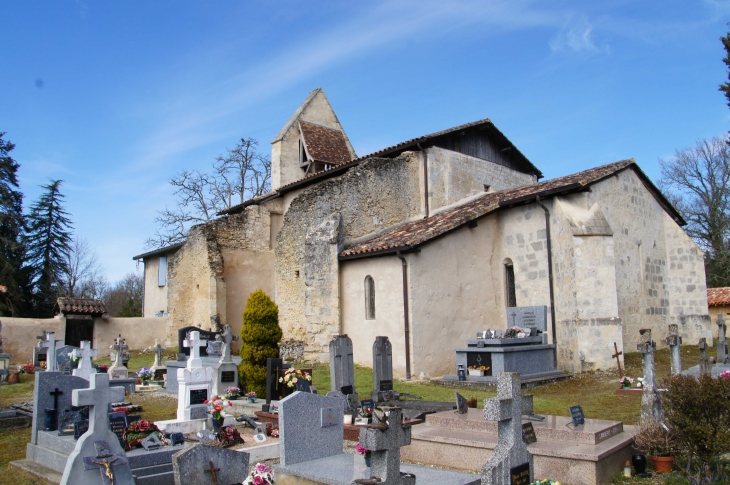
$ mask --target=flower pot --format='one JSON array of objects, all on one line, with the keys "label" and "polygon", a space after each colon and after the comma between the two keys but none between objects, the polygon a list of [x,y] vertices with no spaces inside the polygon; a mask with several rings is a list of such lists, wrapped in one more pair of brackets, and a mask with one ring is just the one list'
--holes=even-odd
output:
[{"label": "flower pot", "polygon": [[632,456],[631,462],[637,475],[641,476],[645,474],[646,468],[646,457],[641,454],[636,454]]},{"label": "flower pot", "polygon": [[371,467],[371,457],[369,456],[364,456],[364,460],[365,460],[366,467]]},{"label": "flower pot", "polygon": [[7,381],[8,384],[15,384],[20,382],[20,373],[18,372],[12,372],[8,374]]},{"label": "flower pot", "polygon": [[213,428],[213,432],[217,434],[220,429],[223,425],[224,419],[223,417],[219,418],[212,418]]},{"label": "flower pot", "polygon": [[142,381],[142,386],[147,386],[149,385],[149,381],[145,380]]},{"label": "flower pot", "polygon": [[672,471],[672,467],[674,459],[674,457],[662,457],[650,456],[653,463],[655,471],[658,473],[669,473]]},{"label": "flower pot", "polygon": [[479,370],[469,369],[468,372],[469,376],[480,376],[478,377],[484,376],[484,372],[483,370]]},{"label": "flower pot", "polygon": [[249,403],[255,403],[255,402],[257,398],[255,397],[248,397],[247,399]]}]

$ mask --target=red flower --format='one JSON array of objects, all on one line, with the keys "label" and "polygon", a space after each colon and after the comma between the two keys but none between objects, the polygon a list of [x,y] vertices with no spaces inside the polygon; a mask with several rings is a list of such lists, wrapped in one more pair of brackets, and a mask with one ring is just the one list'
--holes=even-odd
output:
[{"label": "red flower", "polygon": [[151,430],[151,424],[149,421],[145,420],[142,420],[138,421],[138,430],[141,432],[146,432],[150,430]]},{"label": "red flower", "polygon": [[210,401],[206,399],[203,404],[208,404],[209,402]]}]

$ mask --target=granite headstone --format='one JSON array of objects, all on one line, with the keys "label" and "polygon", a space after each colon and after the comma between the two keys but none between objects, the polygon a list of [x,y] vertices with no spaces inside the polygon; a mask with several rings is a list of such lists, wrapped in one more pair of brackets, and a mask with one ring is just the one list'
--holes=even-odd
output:
[{"label": "granite headstone", "polygon": [[246,479],[249,469],[249,453],[211,446],[206,446],[199,444],[173,454],[173,469],[175,485],[208,484],[215,484],[224,485],[241,483]]},{"label": "granite headstone", "polygon": [[279,406],[280,454],[281,464],[288,465],[309,461],[342,453],[343,444],[345,400],[339,398],[301,392],[296,392],[282,399]]}]

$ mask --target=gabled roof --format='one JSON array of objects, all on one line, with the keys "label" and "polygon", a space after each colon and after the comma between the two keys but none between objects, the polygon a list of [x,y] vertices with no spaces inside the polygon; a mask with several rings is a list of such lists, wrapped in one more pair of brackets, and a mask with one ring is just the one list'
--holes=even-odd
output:
[{"label": "gabled roof", "polygon": [[300,120],[299,126],[306,149],[308,155],[316,162],[321,162],[333,165],[349,161],[351,157],[347,144],[346,138],[343,132],[339,130],[308,122]]},{"label": "gabled roof", "polygon": [[708,302],[708,306],[730,306],[730,287],[722,287],[718,288],[707,288]]},{"label": "gabled roof", "polygon": [[101,300],[92,299],[68,298],[59,297],[54,307],[54,313],[62,313],[66,315],[85,315],[100,316],[107,311]]},{"label": "gabled roof", "polygon": [[536,196],[547,197],[581,191],[587,187],[628,168],[633,168],[658,202],[681,225],[686,224],[682,218],[638,167],[633,159],[629,159],[598,167],[574,174],[531,185],[490,193],[456,207],[437,213],[431,217],[406,223],[366,240],[351,245],[339,254],[340,259],[351,259],[393,252],[397,250],[408,251],[424,243],[458,228],[480,217],[503,208],[535,200]]},{"label": "gabled roof", "polygon": [[283,139],[287,132],[294,124],[298,119],[302,113],[312,101],[318,93],[322,91],[322,87],[318,87],[311,92],[310,93],[299,107],[290,118],[281,130],[277,134],[271,143],[275,143]]},{"label": "gabled roof", "polygon": [[133,260],[145,259],[145,258],[157,255],[160,255],[174,251],[180,248],[184,245],[184,242],[180,242],[144,253],[133,257]]}]

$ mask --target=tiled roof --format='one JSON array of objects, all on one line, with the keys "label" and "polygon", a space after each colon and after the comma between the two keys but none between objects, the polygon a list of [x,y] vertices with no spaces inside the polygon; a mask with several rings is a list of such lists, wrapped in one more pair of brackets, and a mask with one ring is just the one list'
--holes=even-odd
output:
[{"label": "tiled roof", "polygon": [[163,254],[175,251],[184,245],[184,241],[177,243],[171,245],[160,248],[144,253],[138,255],[133,257],[133,260],[137,260],[146,258],[152,256]]},{"label": "tiled roof", "polygon": [[730,305],[730,287],[721,287],[719,288],[707,288],[708,302],[709,306],[726,306]]},{"label": "tiled roof", "polygon": [[64,298],[62,297],[57,299],[57,302],[54,309],[64,314],[85,315],[101,315],[107,311],[101,300],[89,299]]},{"label": "tiled roof", "polygon": [[[574,174],[526,186],[486,194],[476,199],[426,218],[406,223],[370,239],[353,244],[340,253],[341,258],[355,257],[366,254],[412,248],[459,227],[477,218],[503,207],[529,200],[534,200],[537,195],[546,196],[577,191],[631,166],[658,196],[662,201],[667,202],[636,165],[633,158],[598,167]],[[664,206],[670,213],[684,222],[672,206]]]},{"label": "tiled roof", "polygon": [[337,164],[347,162],[352,158],[348,148],[346,139],[343,131],[299,120],[299,125],[308,154],[316,161],[331,164]]}]

